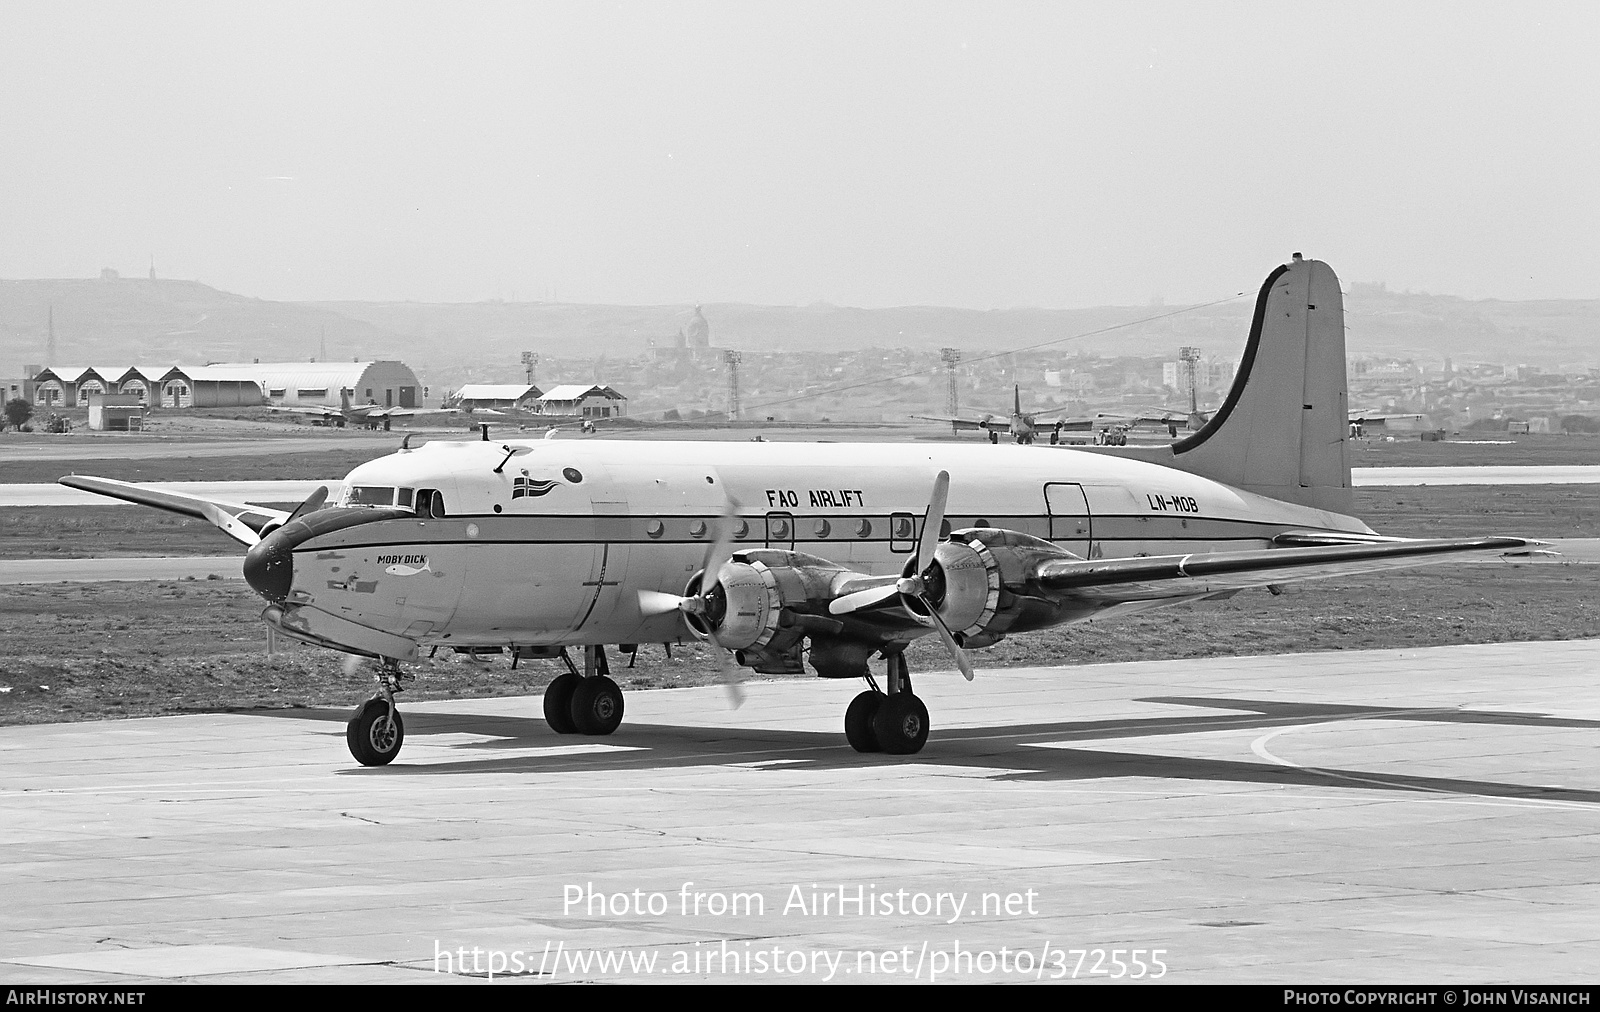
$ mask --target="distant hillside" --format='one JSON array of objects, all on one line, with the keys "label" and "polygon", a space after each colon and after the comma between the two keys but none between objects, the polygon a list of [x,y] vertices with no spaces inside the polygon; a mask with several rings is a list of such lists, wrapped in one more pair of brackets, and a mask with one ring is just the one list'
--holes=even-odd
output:
[{"label": "distant hillside", "polygon": [[[197,282],[121,279],[0,281],[0,375],[16,376],[24,364],[44,361],[47,316],[54,310],[58,365],[314,358],[325,342],[327,358],[402,358],[420,371],[470,368],[514,378],[522,349],[560,358],[629,358],[645,351],[651,340],[667,347],[692,316],[693,306],[614,306],[490,302],[466,304],[273,302],[222,292]],[[1103,307],[1075,310],[1018,309],[986,311],[933,307],[863,309],[817,304],[801,307],[706,304],[713,345],[755,351],[842,351],[869,347],[930,349],[950,344],[974,355],[1072,338],[1061,349],[1132,355],[1169,355],[1186,343],[1220,354],[1239,354],[1254,300],[1248,296],[1212,307]],[[1346,305],[1351,353],[1518,362],[1547,366],[1600,362],[1600,300],[1505,302],[1386,291],[1381,285],[1351,284]]]},{"label": "distant hillside", "polygon": [[329,358],[357,358],[382,352],[395,338],[370,324],[311,304],[273,302],[227,293],[193,281],[118,278],[87,280],[0,280],[0,364],[6,376],[15,376],[25,363],[43,364],[48,320],[53,311],[58,365],[226,361],[275,358],[306,359],[317,356],[325,332]]}]

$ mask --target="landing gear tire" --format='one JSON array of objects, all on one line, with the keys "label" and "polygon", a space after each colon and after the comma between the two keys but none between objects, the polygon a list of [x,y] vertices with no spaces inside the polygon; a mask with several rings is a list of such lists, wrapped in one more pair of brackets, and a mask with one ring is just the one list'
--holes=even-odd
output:
[{"label": "landing gear tire", "polygon": [[910,692],[900,692],[885,696],[873,719],[873,732],[884,753],[900,755],[915,754],[922,749],[929,731],[929,718],[927,708],[919,698]]},{"label": "landing gear tire", "polygon": [[845,732],[848,742],[858,753],[874,753],[883,751],[874,729],[874,719],[886,697],[880,692],[869,689],[858,694],[852,701],[847,709],[845,717]]},{"label": "landing gear tire", "polygon": [[582,678],[570,672],[566,672],[554,679],[546,688],[543,699],[544,716],[551,729],[558,734],[576,734],[578,729],[572,715],[572,697]]},{"label": "landing gear tire", "polygon": [[404,739],[404,725],[400,714],[396,709],[391,719],[391,706],[384,698],[374,698],[361,705],[347,725],[347,743],[353,757],[363,766],[380,766],[388,764],[398,755]]},{"label": "landing gear tire", "polygon": [[578,732],[587,735],[608,735],[615,731],[622,721],[624,709],[623,695],[618,685],[606,676],[582,677],[573,691],[570,706],[571,718]]}]

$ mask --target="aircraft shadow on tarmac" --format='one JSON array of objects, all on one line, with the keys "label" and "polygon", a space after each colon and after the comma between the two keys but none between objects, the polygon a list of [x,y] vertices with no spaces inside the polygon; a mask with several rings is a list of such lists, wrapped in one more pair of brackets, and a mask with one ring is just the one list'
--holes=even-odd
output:
[{"label": "aircraft shadow on tarmac", "polygon": [[[966,767],[996,771],[989,779],[1000,782],[1076,781],[1132,777],[1161,780],[1248,783],[1270,786],[1392,791],[1600,805],[1600,790],[1596,790],[1223,759],[1170,756],[1074,747],[1063,743],[1315,725],[1343,721],[1388,720],[1542,728],[1600,728],[1600,721],[1563,718],[1531,713],[1374,706],[1200,697],[1148,697],[1137,701],[1247,712],[1038,723],[934,730],[924,751],[911,757],[855,753],[840,733],[628,723],[613,737],[591,738],[556,736],[542,718],[410,711],[405,713],[407,738],[439,734],[486,735],[492,740],[457,744],[460,760],[411,765],[402,758],[391,766],[342,770],[342,775],[385,776],[651,770],[730,764],[781,763],[775,769],[865,769],[886,766]],[[318,707],[239,713],[345,723],[349,712]],[[508,750],[596,744],[628,747],[573,754],[497,755]]]}]

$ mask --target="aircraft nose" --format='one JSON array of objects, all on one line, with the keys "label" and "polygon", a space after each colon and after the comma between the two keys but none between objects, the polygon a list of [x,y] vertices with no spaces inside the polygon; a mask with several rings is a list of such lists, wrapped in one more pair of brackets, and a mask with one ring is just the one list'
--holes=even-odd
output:
[{"label": "aircraft nose", "polygon": [[272,533],[250,548],[245,555],[243,574],[248,584],[259,594],[270,602],[281,603],[286,599],[292,584],[293,572],[292,550],[294,542],[280,530]]}]

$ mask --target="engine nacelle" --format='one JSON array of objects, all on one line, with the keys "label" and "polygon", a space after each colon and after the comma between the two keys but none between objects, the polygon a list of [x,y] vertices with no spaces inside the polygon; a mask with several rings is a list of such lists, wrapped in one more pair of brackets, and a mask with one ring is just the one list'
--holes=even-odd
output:
[{"label": "engine nacelle", "polygon": [[976,540],[968,542],[953,540],[938,545],[934,553],[938,576],[932,582],[930,597],[940,617],[951,631],[965,638],[978,637],[989,631],[998,611],[1002,584],[998,561],[987,546]]},{"label": "engine nacelle", "polygon": [[[762,562],[729,561],[718,572],[717,585],[708,596],[704,619],[691,615],[689,625],[700,638],[709,638],[707,633],[714,631],[719,644],[730,650],[743,650],[767,645],[777,633],[783,602],[776,575]],[[697,574],[689,583],[685,593],[691,596],[698,593],[703,574]]]}]

